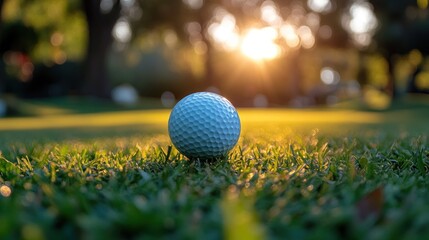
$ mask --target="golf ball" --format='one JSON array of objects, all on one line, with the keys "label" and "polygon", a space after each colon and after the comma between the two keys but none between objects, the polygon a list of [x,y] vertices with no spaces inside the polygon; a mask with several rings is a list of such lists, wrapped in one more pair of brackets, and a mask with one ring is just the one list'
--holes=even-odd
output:
[{"label": "golf ball", "polygon": [[190,159],[213,159],[223,157],[236,145],[240,134],[240,120],[237,111],[227,99],[217,94],[206,92],[199,92],[188,95],[175,105],[171,112],[168,123],[168,130],[171,141],[178,151]]}]

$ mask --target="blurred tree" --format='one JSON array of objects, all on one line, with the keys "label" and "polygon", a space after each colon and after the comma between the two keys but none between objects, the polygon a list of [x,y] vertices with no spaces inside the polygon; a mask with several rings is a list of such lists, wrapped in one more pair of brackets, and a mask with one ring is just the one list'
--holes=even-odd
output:
[{"label": "blurred tree", "polygon": [[[83,59],[84,46],[86,41],[85,24],[85,19],[80,4],[80,0],[42,0],[38,1],[24,0],[7,0],[3,2],[2,17],[2,30],[3,34],[0,37],[0,53],[5,64],[6,72],[4,79],[8,79],[9,85],[18,87],[11,88],[7,91],[15,93],[22,92],[23,88],[29,89],[22,95],[30,96],[37,92],[32,88],[23,87],[27,86],[36,85],[40,88],[45,88],[44,91],[50,94],[42,96],[58,95],[60,92],[64,94],[69,92],[71,86],[76,89],[78,79],[73,77],[68,74],[55,74],[55,78],[51,76],[52,81],[47,78],[53,68],[60,65],[67,65],[71,72],[80,72],[79,64],[68,64]],[[33,74],[34,72],[43,73],[43,74]]]},{"label": "blurred tree", "polygon": [[[0,95],[2,94],[4,90],[5,81],[6,75],[5,77],[5,72],[3,60],[4,59],[0,59]],[[1,44],[3,32],[2,29],[2,18],[3,0],[0,0],[0,46]],[[0,50],[0,56],[2,55]]]},{"label": "blurred tree", "polygon": [[9,0],[5,2],[3,14],[4,24],[16,22],[21,22],[27,27],[34,29],[39,37],[36,45],[30,54],[32,58],[35,62],[42,62],[47,64],[60,63],[70,59],[77,60],[83,57],[82,50],[86,40],[85,36],[85,22],[80,5],[80,0],[42,0],[38,1],[24,0]]},{"label": "blurred tree", "polygon": [[[300,37],[297,32],[299,27],[306,25],[308,16],[319,21],[320,16],[316,14],[307,15],[312,11],[305,8],[307,1],[248,1],[214,1],[192,0],[158,1],[146,1],[140,0],[139,7],[143,10],[142,18],[133,24],[135,36],[139,36],[139,32],[165,28],[173,29],[181,41],[192,45],[196,51],[203,55],[205,73],[204,78],[207,87],[212,86],[219,88],[220,80],[224,78],[219,75],[219,70],[214,67],[226,61],[220,57],[219,52],[239,52],[242,35],[252,28],[272,27],[279,31],[280,24],[288,23],[292,25],[294,37]],[[331,20],[324,24],[332,24],[332,37],[324,43],[339,46],[347,45],[347,34],[341,27],[340,15],[346,6],[342,1],[337,1],[335,10],[328,13],[326,19]],[[289,48],[285,42],[277,41],[279,44],[283,44],[289,57],[283,61],[286,63],[298,64],[297,59],[301,48],[311,48],[314,44],[314,33],[310,33],[309,43]],[[299,95],[301,90],[300,83],[299,66],[292,66],[287,76],[291,83],[288,87],[287,94]],[[270,13],[263,13],[263,8],[275,11]],[[255,68],[248,61],[246,67]],[[282,22],[269,21],[274,18]],[[260,48],[256,44],[253,48]],[[232,68],[234,66],[226,66]]]},{"label": "blurred tree", "polygon": [[106,98],[110,97],[110,87],[107,72],[107,63],[108,53],[113,42],[112,30],[115,24],[120,17],[121,5],[119,0],[111,1],[111,6],[104,6],[104,10],[100,7],[103,0],[82,0],[82,3],[87,22],[88,32],[88,40],[87,51],[84,63],[83,90],[84,94],[99,97]]},{"label": "blurred tree", "polygon": [[[2,23],[2,15],[3,1],[5,0],[0,0],[0,28],[1,30]],[[0,38],[1,36],[1,31],[0,32]]]},{"label": "blurred tree", "polygon": [[[215,48],[210,40],[204,32],[208,26],[211,17],[212,19],[213,12],[216,7],[216,1],[212,1],[210,5],[209,3],[202,4],[200,8],[196,7],[192,10],[192,5],[187,7],[192,11],[192,18],[198,25],[193,24],[200,27],[199,33],[192,33],[192,29],[189,29],[188,34],[190,35],[194,34],[198,34],[200,43],[204,50],[202,51],[204,55],[204,77],[206,88],[211,87],[215,89],[219,89],[218,81],[217,83],[216,78],[216,73],[214,68]],[[188,38],[191,39],[191,37]]]},{"label": "blurred tree", "polygon": [[[51,61],[61,64],[75,53],[80,51],[79,44],[87,43],[83,75],[81,79],[81,91],[86,94],[101,97],[110,97],[110,87],[106,61],[113,43],[124,48],[132,38],[138,41],[150,32],[174,33],[162,39],[167,42],[173,36],[182,44],[190,46],[204,58],[205,80],[208,86],[219,87],[219,70],[214,67],[221,63],[228,65],[220,52],[236,54],[240,52],[245,34],[252,28],[271,28],[278,32],[274,43],[281,47],[279,58],[286,57],[275,64],[289,65],[286,81],[291,82],[290,88],[298,95],[300,90],[302,68],[299,63],[301,53],[316,46],[339,48],[348,48],[356,46],[383,52],[390,64],[390,76],[389,87],[394,97],[393,64],[395,54],[402,54],[418,48],[424,55],[429,52],[427,43],[429,38],[426,30],[429,26],[428,19],[427,0],[406,0],[393,2],[385,0],[368,0],[371,4],[364,0],[319,0],[284,1],[256,0],[252,1],[232,0],[205,1],[201,0],[87,0],[64,1],[45,0],[41,1],[18,0],[20,8],[15,8],[16,14],[6,13],[15,20],[19,18],[27,26],[36,30],[38,42],[30,54],[32,58],[42,62]],[[372,6],[381,22],[372,45],[372,35],[378,25],[371,17]],[[74,35],[86,22],[88,38],[82,36],[86,33]],[[130,33],[124,38],[125,28],[116,28],[120,23],[131,26]],[[361,14],[360,18],[352,19],[354,14]],[[0,0],[0,14],[3,2],[14,2]],[[260,48],[256,43],[253,48]]]},{"label": "blurred tree", "polygon": [[[397,56],[407,54],[414,50],[418,50],[422,55],[429,55],[429,31],[429,18],[428,1],[423,0],[406,0],[398,1],[376,0],[369,1],[373,4],[375,13],[380,20],[381,24],[374,38],[376,45],[375,51],[382,52],[388,63],[389,78],[387,90],[395,99],[398,95],[398,91],[394,72]],[[410,78],[409,86],[409,90],[416,91],[415,84],[415,77],[422,68],[423,61],[420,58],[415,64],[415,70]]]}]

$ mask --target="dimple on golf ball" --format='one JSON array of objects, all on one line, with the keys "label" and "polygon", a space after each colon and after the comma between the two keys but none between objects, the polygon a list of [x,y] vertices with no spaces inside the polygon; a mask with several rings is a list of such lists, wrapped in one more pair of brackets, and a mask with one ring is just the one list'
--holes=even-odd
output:
[{"label": "dimple on golf ball", "polygon": [[236,144],[239,138],[241,126],[239,117],[237,111],[227,99],[217,94],[208,92],[199,92],[188,95],[175,105],[171,112],[168,123],[168,130],[171,141],[178,151],[190,159],[198,159],[203,160],[224,157]]}]

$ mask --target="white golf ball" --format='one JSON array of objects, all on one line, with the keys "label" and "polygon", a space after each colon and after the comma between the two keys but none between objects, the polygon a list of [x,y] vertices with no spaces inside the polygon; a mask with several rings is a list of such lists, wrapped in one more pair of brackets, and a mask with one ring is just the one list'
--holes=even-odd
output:
[{"label": "white golf ball", "polygon": [[173,144],[178,150],[181,153],[190,159],[198,159],[202,160],[220,158],[226,156],[229,151],[235,146],[239,138],[241,128],[238,113],[231,103],[225,98],[217,94],[206,92],[199,92],[188,95],[176,104],[170,115],[168,123],[168,129],[169,135]]}]

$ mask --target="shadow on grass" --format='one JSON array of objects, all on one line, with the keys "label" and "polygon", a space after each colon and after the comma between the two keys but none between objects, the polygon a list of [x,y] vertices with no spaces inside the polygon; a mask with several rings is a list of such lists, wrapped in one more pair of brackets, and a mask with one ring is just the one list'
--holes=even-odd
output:
[{"label": "shadow on grass", "polygon": [[42,143],[59,142],[71,140],[88,141],[101,139],[118,138],[124,137],[129,138],[150,137],[159,134],[166,134],[166,128],[159,124],[147,124],[143,125],[129,125],[119,126],[97,127],[72,127],[64,128],[42,129],[7,130],[0,130],[0,150],[5,147],[11,144],[16,143],[26,144],[31,143],[35,144],[38,143]]},{"label": "shadow on grass", "polygon": [[120,104],[109,100],[92,98],[76,97],[63,97],[57,98],[35,99],[21,99],[11,96],[7,96],[5,99],[8,105],[8,113],[6,117],[17,117],[40,116],[52,115],[69,114],[89,114],[93,113],[116,112],[135,110],[164,109],[164,107],[159,99],[149,98],[145,98],[133,104],[128,105],[126,104]]}]

